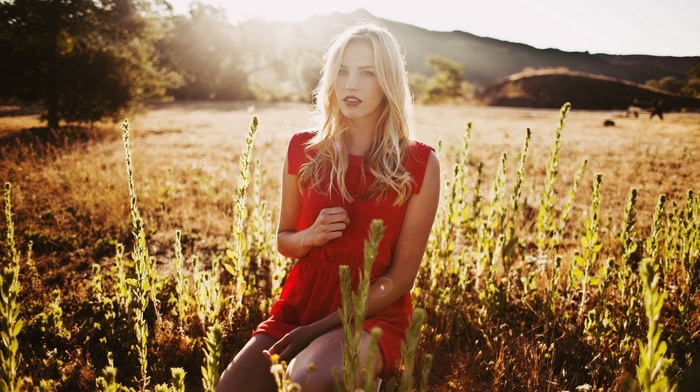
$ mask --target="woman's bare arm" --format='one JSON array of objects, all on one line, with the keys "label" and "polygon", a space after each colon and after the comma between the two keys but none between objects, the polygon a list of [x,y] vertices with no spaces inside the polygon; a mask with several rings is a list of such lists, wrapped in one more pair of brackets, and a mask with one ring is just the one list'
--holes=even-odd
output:
[{"label": "woman's bare arm", "polygon": [[369,293],[367,315],[368,317],[388,306],[413,288],[425,251],[436,213],[440,196],[440,167],[437,155],[431,151],[427,165],[420,193],[412,195],[409,200],[393,256],[392,262],[386,274],[371,284]]},{"label": "woman's bare arm", "polygon": [[340,236],[349,223],[349,219],[346,210],[341,207],[334,207],[321,210],[314,223],[308,228],[300,231],[296,231],[299,220],[301,207],[301,196],[298,184],[298,175],[288,173],[288,164],[285,158],[282,180],[282,193],[280,209],[280,216],[277,233],[277,239],[278,251],[286,257],[297,258],[304,256],[314,247],[323,245],[329,241]]}]

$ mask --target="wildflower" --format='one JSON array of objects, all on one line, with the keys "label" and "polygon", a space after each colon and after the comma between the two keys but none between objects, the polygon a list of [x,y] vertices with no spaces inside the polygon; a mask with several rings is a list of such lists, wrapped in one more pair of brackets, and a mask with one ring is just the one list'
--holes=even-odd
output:
[{"label": "wildflower", "polygon": [[289,383],[288,390],[290,392],[301,392],[302,390],[301,385],[295,382],[290,384]]},{"label": "wildflower", "polygon": [[317,366],[312,362],[307,366],[306,370],[308,374],[314,373],[317,370]]},{"label": "wildflower", "polygon": [[271,366],[271,373],[284,373],[284,368],[282,364],[281,364],[276,363]]}]

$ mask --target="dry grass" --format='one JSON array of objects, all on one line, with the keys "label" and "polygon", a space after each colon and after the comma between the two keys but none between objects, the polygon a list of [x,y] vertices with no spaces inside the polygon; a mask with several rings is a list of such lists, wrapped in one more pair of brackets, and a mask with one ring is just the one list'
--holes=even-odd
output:
[{"label": "dry grass", "polygon": [[[280,171],[286,144],[292,134],[308,126],[308,106],[297,104],[194,103],[160,105],[132,118],[134,173],[141,211],[146,221],[151,251],[162,263],[172,259],[174,230],[182,230],[185,255],[219,252],[230,234],[239,156],[252,115],[261,119],[253,158],[260,160],[264,183],[262,196],[276,210]],[[12,201],[19,246],[25,249],[29,241],[33,242],[34,255],[43,285],[32,289],[48,294],[52,288],[79,286],[90,279],[92,262],[104,263],[114,255],[114,243],[131,243],[129,201],[119,124],[100,124],[90,129],[65,129],[61,135],[48,135],[41,127],[36,114],[6,113],[0,119],[0,181],[13,183]],[[589,163],[574,204],[574,222],[580,222],[590,205],[590,194],[594,173],[603,173],[601,221],[619,225],[630,188],[639,189],[637,212],[640,229],[648,228],[658,196],[665,193],[671,202],[682,204],[689,189],[700,190],[700,114],[667,113],[664,120],[645,118],[623,118],[616,112],[577,111],[574,107],[567,119],[562,139],[559,194],[562,199],[575,173],[585,158]],[[501,152],[508,152],[510,177],[514,173],[527,129],[533,130],[523,195],[526,204],[536,209],[552,139],[558,116],[557,110],[544,110],[446,105],[417,107],[418,138],[436,147],[442,141],[441,159],[444,173],[449,174],[468,122],[472,122],[471,165],[483,162],[485,178],[491,178],[497,169]],[[550,365],[536,360],[539,370],[527,369],[528,359],[543,358],[544,350],[524,335],[511,337],[518,343],[493,349],[500,354],[492,365],[495,373],[513,371],[513,379],[527,379],[527,374],[546,374]],[[486,380],[478,380],[479,353],[470,353],[470,360],[460,360],[461,347],[437,359],[434,370],[435,390],[464,390],[447,385],[482,385]],[[615,120],[615,127],[602,126],[605,119]],[[533,387],[548,380],[529,380]],[[0,227],[0,240],[5,236],[4,225]],[[86,320],[74,320],[76,328]],[[75,289],[77,302],[82,291]]]}]

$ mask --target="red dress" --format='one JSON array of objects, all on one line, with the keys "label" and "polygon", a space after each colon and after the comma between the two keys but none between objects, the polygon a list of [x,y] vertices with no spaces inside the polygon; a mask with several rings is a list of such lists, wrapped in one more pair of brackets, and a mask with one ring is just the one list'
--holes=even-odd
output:
[{"label": "red dress", "polygon": [[[339,265],[350,265],[351,275],[355,286],[364,263],[364,243],[369,237],[370,222],[375,219],[382,219],[385,229],[371,273],[371,282],[383,276],[390,265],[406,209],[407,202],[397,207],[393,205],[396,194],[392,192],[379,203],[374,200],[364,200],[361,196],[374,179],[368,169],[364,171],[366,181],[362,181],[361,166],[363,162],[362,157],[350,156],[346,179],[346,187],[355,200],[346,202],[339,193],[334,192],[330,195],[324,195],[315,190],[307,191],[302,194],[301,208],[297,231],[302,230],[312,225],[322,208],[342,206],[347,210],[350,222],[342,236],[329,242],[325,246],[313,248],[308,254],[297,260],[284,285],[279,299],[272,307],[270,317],[258,326],[253,334],[264,333],[279,339],[298,326],[309,324],[325,317],[339,308],[341,304]],[[400,347],[413,311],[410,292],[405,294],[388,307],[366,319],[363,328],[369,333],[373,327],[381,327],[382,333],[379,342],[385,375],[391,372],[401,355]],[[420,142],[413,142],[404,162],[414,181],[412,191],[419,193],[430,153],[432,148]],[[306,142],[314,135],[310,131],[293,135],[288,148],[288,173],[297,175],[301,165],[309,160],[304,151]]]}]

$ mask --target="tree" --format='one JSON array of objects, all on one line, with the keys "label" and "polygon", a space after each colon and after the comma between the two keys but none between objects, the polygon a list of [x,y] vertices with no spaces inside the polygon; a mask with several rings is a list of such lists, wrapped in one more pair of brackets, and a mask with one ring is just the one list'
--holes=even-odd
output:
[{"label": "tree", "polygon": [[224,9],[196,2],[191,5],[189,17],[177,16],[172,19],[173,28],[170,35],[159,44],[159,49],[164,55],[165,60],[174,68],[181,71],[185,83],[170,92],[178,99],[246,99],[251,97],[247,88],[246,77],[241,47],[241,34],[227,21]]},{"label": "tree", "polygon": [[164,98],[167,87],[178,85],[178,75],[160,65],[154,42],[159,39],[158,6],[166,6],[162,1],[155,2],[135,0],[16,0],[0,2],[0,51],[4,60],[0,63],[0,95],[2,99],[28,104],[38,104],[44,107],[43,118],[51,129],[59,128],[59,122],[93,122],[107,118],[115,119],[126,111],[135,109],[147,101]]},{"label": "tree", "polygon": [[688,95],[695,97],[700,98],[700,64],[696,64],[695,66],[691,68],[686,71],[686,75],[688,76],[688,80],[686,84],[683,88],[683,92]]},{"label": "tree", "polygon": [[421,102],[430,104],[453,100],[457,98],[470,98],[473,93],[473,88],[470,83],[463,80],[464,66],[456,61],[447,57],[440,55],[434,55],[427,58],[427,64],[435,70],[435,73],[425,81],[421,98]]},{"label": "tree", "polygon": [[663,78],[659,80],[650,80],[645,83],[647,86],[667,92],[675,94],[681,94],[685,83],[681,80],[677,78],[668,76]]}]

